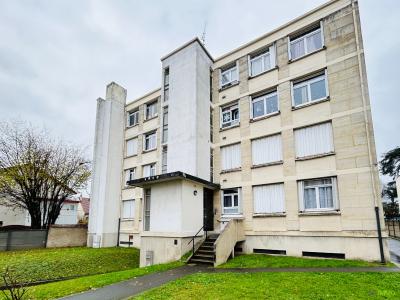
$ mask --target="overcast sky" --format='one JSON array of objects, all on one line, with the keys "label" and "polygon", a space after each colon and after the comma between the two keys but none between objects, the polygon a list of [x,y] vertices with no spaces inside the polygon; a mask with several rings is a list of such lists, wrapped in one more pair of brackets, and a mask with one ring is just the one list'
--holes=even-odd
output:
[{"label": "overcast sky", "polygon": [[[265,0],[243,1],[221,0],[173,1],[94,1],[60,0],[54,1],[0,0],[0,119],[19,118],[51,129],[53,134],[82,145],[91,146],[93,141],[96,99],[105,96],[105,85],[114,80],[128,90],[128,101],[160,86],[161,57],[195,36],[201,36],[206,22],[206,46],[213,56],[217,57],[269,31],[325,2],[321,0],[281,0],[277,1]],[[400,98],[396,92],[399,86],[400,14],[400,0],[360,0],[362,25],[377,150],[379,155],[400,144]]]}]

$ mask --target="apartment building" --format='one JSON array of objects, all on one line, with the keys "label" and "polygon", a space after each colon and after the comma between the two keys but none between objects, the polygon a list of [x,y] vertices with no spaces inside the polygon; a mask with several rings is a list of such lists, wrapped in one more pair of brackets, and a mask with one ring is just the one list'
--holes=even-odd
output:
[{"label": "apartment building", "polygon": [[115,83],[108,85],[105,99],[98,99],[97,109],[93,180],[89,227],[88,246],[100,247],[127,245],[141,248],[141,266],[176,260],[193,247],[192,238],[196,249],[201,246],[206,234],[216,234],[212,241],[212,258],[214,265],[226,261],[235,248],[245,253],[264,253],[373,260],[383,260],[388,257],[387,236],[384,227],[379,192],[380,188],[358,6],[356,0],[332,0],[284,25],[218,58],[213,58],[197,38],[190,41],[161,59],[161,87],[133,101],[126,101],[126,90]]}]

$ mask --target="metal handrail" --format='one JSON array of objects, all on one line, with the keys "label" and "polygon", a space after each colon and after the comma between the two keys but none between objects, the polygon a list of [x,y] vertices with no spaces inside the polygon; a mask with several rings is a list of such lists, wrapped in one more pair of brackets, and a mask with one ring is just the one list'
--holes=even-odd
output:
[{"label": "metal handrail", "polygon": [[188,245],[192,242],[193,243],[192,246],[192,255],[194,255],[195,244],[194,241],[195,239],[202,230],[206,233],[205,234],[207,240],[207,231],[202,229],[204,229],[204,224],[192,238],[193,239],[189,240]]}]

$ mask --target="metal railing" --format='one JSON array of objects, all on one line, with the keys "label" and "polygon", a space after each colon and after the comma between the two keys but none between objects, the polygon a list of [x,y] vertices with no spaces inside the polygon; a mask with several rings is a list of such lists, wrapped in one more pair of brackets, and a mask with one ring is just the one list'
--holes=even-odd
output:
[{"label": "metal railing", "polygon": [[385,222],[386,228],[388,232],[389,237],[400,238],[400,219],[398,218],[394,219],[386,219]]},{"label": "metal railing", "polygon": [[[204,228],[204,224],[192,238],[188,243],[188,246],[192,241],[192,255],[194,255],[195,251],[195,239]],[[206,240],[207,238],[207,231],[205,230],[204,231]]]}]

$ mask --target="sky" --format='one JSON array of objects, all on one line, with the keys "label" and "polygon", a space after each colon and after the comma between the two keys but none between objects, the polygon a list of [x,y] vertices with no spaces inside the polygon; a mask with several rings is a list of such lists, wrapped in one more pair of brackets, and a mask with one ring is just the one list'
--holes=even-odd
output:
[{"label": "sky", "polygon": [[[159,87],[161,79],[161,57],[196,36],[201,36],[205,28],[206,46],[213,57],[217,57],[265,33],[322,4],[326,0],[282,0],[278,1],[264,0],[235,1],[231,0],[151,1],[89,0],[0,0],[0,120],[25,120],[36,126],[45,126],[55,136],[91,149],[94,137],[96,98],[105,96],[105,86],[113,80],[128,89],[128,102]],[[400,144],[400,98],[396,93],[399,82],[400,61],[397,56],[400,46],[400,0],[360,0],[361,19],[377,151],[379,156]]]}]

